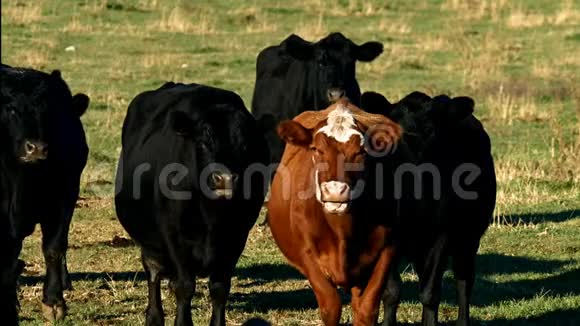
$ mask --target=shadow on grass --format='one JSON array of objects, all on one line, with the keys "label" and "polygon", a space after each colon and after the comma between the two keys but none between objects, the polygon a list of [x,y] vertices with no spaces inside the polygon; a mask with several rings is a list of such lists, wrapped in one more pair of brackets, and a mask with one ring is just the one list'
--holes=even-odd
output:
[{"label": "shadow on grass", "polygon": [[[524,257],[515,257],[492,254],[486,254],[478,256],[478,276],[474,289],[472,299],[472,306],[487,306],[510,300],[528,300],[540,295],[556,296],[575,295],[580,295],[580,267],[566,268],[573,261],[551,260],[537,260]],[[236,293],[232,294],[232,300],[237,302],[235,309],[240,309],[247,312],[262,312],[274,309],[292,310],[313,309],[317,307],[313,292],[309,288],[278,292],[271,292],[242,294]],[[290,266],[282,264],[265,264],[239,268],[236,275],[240,278],[252,279],[256,280],[249,287],[255,284],[261,284],[292,279],[304,279],[301,275]],[[414,281],[406,281],[402,286],[402,301],[413,302],[418,302],[418,284]],[[495,282],[485,279],[492,275],[521,274],[523,279],[526,273],[539,273],[539,278],[529,278],[514,281]],[[454,278],[444,279],[443,295],[442,302],[456,305]],[[348,296],[343,294],[343,302],[348,302]],[[509,324],[510,320],[504,323]],[[517,325],[517,321],[512,321]]]},{"label": "shadow on grass", "polygon": [[[564,269],[567,265],[574,264],[574,261],[551,260],[537,260],[524,257],[516,257],[493,254],[478,255],[476,281],[474,286],[471,303],[474,306],[486,306],[509,300],[520,300],[531,299],[540,294],[552,296],[563,295],[580,295],[580,267]],[[455,280],[452,275],[443,280],[442,302],[456,304]],[[402,284],[402,301],[418,302],[418,281],[407,281]],[[511,274],[521,274],[523,279],[514,281],[496,282],[487,279],[492,275],[509,275]],[[540,274],[538,278],[531,278],[526,273],[533,273]]]},{"label": "shadow on grass", "polygon": [[538,213],[518,214],[514,214],[505,216],[506,221],[513,223],[517,223],[520,221],[524,223],[531,223],[556,222],[562,222],[580,216],[580,211],[576,210],[568,210],[564,211],[551,213]]},{"label": "shadow on grass", "polygon": [[528,318],[523,318],[510,320],[506,319],[499,319],[488,321],[478,321],[483,326],[522,326],[545,325],[572,326],[577,326],[580,319],[580,311],[573,309],[563,310],[559,309],[544,314],[540,316],[536,316]]},{"label": "shadow on grass", "polygon": [[[574,326],[578,325],[578,320],[580,320],[580,311],[573,309],[558,309],[538,316],[534,316],[527,318],[505,319],[483,320],[472,320],[472,325],[477,326],[479,325],[484,326],[543,326],[549,325],[568,326]],[[420,323],[399,323],[396,325],[403,326],[417,326],[422,324]],[[454,325],[453,319],[448,325]]]},{"label": "shadow on grass", "polygon": [[[524,257],[515,257],[492,254],[485,254],[478,257],[478,275],[473,292],[472,301],[473,306],[485,307],[511,300],[529,300],[541,295],[552,296],[580,295],[580,269],[574,261],[550,260],[537,260]],[[263,313],[273,310],[294,310],[317,309],[317,304],[311,288],[305,286],[301,288],[292,288],[288,290],[240,293],[234,289],[229,300],[232,310]],[[268,263],[237,268],[235,275],[240,279],[251,280],[250,284],[239,285],[245,288],[251,288],[259,285],[268,287],[268,283],[305,279],[293,268],[285,264]],[[481,325],[532,325],[551,324],[557,321],[560,326],[567,325],[566,320],[578,316],[580,312],[569,310],[551,312],[529,319],[480,321]],[[83,281],[101,282],[105,286],[110,281],[144,281],[145,275],[141,272],[125,271],[127,272],[71,273],[71,277],[74,282]],[[402,302],[418,302],[418,285],[416,281],[407,281],[402,284]],[[454,281],[452,277],[444,280],[442,303],[456,304]],[[43,276],[23,276],[20,280],[22,285],[34,285],[43,283]],[[491,280],[492,275],[505,275],[518,274],[522,279],[503,282],[495,282]],[[350,299],[341,290],[343,302],[347,303]],[[532,278],[526,273],[541,274]]]},{"label": "shadow on grass", "polygon": [[[145,281],[145,276],[144,272],[139,271],[139,272],[128,271],[126,272],[86,272],[70,273],[70,277],[72,282],[85,281],[89,281],[93,282],[98,281]],[[44,275],[35,276],[23,275],[19,279],[19,284],[26,286],[32,286],[37,284],[41,284],[44,280]],[[74,282],[73,285],[74,288]]]},{"label": "shadow on grass", "polygon": [[253,312],[264,313],[273,310],[294,310],[317,309],[317,303],[314,294],[310,288],[287,291],[251,292],[253,293],[232,293],[230,296],[230,300],[233,309],[240,310],[246,312]]},{"label": "shadow on grass", "polygon": [[266,263],[264,264],[241,267],[237,267],[234,275],[241,279],[255,280],[245,287],[264,284],[275,281],[292,280],[301,280],[306,279],[294,268],[287,264],[278,264]]},{"label": "shadow on grass", "polygon": [[508,256],[497,254],[481,254],[477,256],[477,271],[478,275],[501,274],[528,273],[532,272],[539,273],[551,273],[559,270],[563,267],[571,263],[570,261],[556,260],[541,260],[531,259],[526,257]]}]

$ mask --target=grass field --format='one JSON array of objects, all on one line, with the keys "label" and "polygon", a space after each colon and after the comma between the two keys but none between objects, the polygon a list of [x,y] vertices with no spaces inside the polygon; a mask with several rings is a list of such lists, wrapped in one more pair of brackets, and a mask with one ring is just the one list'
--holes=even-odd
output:
[{"label": "grass field", "polygon": [[[580,317],[580,1],[439,0],[397,1],[320,0],[274,1],[263,0],[210,2],[146,0],[2,0],[2,63],[45,70],[60,69],[74,92],[87,92],[93,101],[83,119],[91,150],[89,162],[82,179],[82,196],[71,227],[68,260],[75,290],[65,293],[70,313],[63,325],[143,325],[147,291],[138,252],[116,219],[112,205],[113,179],[120,146],[120,129],[129,101],[142,90],[156,88],[168,80],[203,83],[237,91],[249,106],[254,82],[255,57],[262,48],[279,42],[292,32],[312,41],[332,31],[340,31],[358,43],[377,39],[385,44],[385,53],[372,63],[358,65],[358,78],[362,89],[379,91],[393,101],[416,89],[432,94],[470,95],[477,100],[476,113],[491,134],[499,181],[498,203],[494,226],[485,234],[480,251],[472,312],[473,318],[482,325],[577,325]],[[284,263],[267,227],[254,227],[235,276],[227,318],[230,325],[238,325],[250,317],[261,316],[276,325],[319,325],[315,299],[305,279]],[[21,280],[22,325],[42,325],[40,306],[44,268],[38,231],[26,240],[21,258],[28,264]],[[398,316],[400,323],[418,323],[421,313],[416,290],[417,278],[410,267],[405,269],[404,297]],[[194,322],[206,325],[210,313],[209,296],[203,278],[193,305]],[[440,315],[444,322],[455,321],[456,311],[452,274],[446,274],[445,293]],[[172,295],[164,284],[164,300],[168,324],[173,322],[175,307]],[[351,311],[345,306],[343,321],[348,322]]]}]

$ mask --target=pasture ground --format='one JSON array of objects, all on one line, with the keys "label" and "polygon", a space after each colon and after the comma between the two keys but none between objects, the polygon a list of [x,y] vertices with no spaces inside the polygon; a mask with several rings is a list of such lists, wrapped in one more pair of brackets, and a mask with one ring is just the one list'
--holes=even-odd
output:
[{"label": "pasture ground", "polygon": [[[82,180],[82,197],[72,223],[68,259],[75,290],[66,293],[70,316],[62,325],[143,325],[147,291],[138,253],[115,218],[112,201],[114,171],[119,151],[120,128],[129,101],[141,91],[158,87],[166,80],[203,83],[237,91],[250,106],[256,54],[267,45],[276,44],[293,31],[311,41],[333,31],[341,31],[358,43],[375,39],[385,43],[385,53],[371,64],[358,64],[358,78],[363,90],[377,90],[393,101],[416,89],[432,94],[470,95],[477,100],[476,113],[491,134],[499,181],[499,194],[495,222],[482,240],[471,316],[481,325],[573,325],[580,320],[580,61],[580,3],[576,1],[473,0],[361,1],[357,0],[239,1],[218,0],[209,2],[144,0],[2,0],[2,63],[46,70],[61,69],[72,90],[89,94],[93,102],[83,119],[91,148],[90,159]],[[261,316],[276,325],[319,325],[315,299],[306,280],[285,264],[266,227],[254,227],[235,276],[227,318],[229,325],[238,325],[252,316]],[[44,267],[38,231],[26,240],[21,258],[28,264],[21,280],[22,325],[42,325],[40,305]],[[416,290],[417,278],[410,268],[405,269],[404,299],[397,318],[403,323],[417,323],[421,317]],[[193,306],[195,323],[207,324],[210,309],[206,280],[201,279]],[[454,321],[456,312],[452,274],[446,274],[445,293],[440,315],[443,322]],[[164,284],[164,300],[168,324],[173,322],[175,305],[172,296]],[[345,305],[343,322],[350,320],[350,309]]]}]

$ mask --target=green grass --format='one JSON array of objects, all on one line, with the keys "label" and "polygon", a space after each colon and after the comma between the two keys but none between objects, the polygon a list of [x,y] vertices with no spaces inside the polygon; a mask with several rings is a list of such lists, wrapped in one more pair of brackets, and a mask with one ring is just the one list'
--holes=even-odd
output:
[{"label": "green grass", "polygon": [[[395,1],[320,0],[283,2],[262,0],[239,2],[221,0],[204,3],[189,1],[129,0],[30,1],[2,0],[2,63],[45,70],[60,69],[74,92],[86,92],[93,101],[83,120],[91,149],[90,160],[82,179],[82,198],[71,227],[68,260],[75,290],[65,293],[70,310],[64,325],[143,325],[147,291],[136,246],[119,246],[114,237],[128,237],[115,218],[112,203],[112,182],[119,150],[120,127],[129,101],[139,92],[157,87],[167,80],[202,83],[235,90],[249,106],[254,82],[255,57],[262,48],[277,43],[292,32],[311,40],[339,30],[358,43],[377,39],[385,44],[385,53],[372,63],[358,65],[358,79],[363,90],[376,90],[395,100],[414,90],[472,96],[477,102],[476,112],[491,135],[498,173],[499,190],[495,224],[484,236],[478,261],[479,271],[473,297],[473,318],[483,325],[572,325],[580,319],[580,171],[580,3],[576,1],[439,0]],[[319,325],[316,303],[307,281],[285,263],[267,228],[254,227],[238,267],[227,315],[228,323],[236,325],[253,316],[260,316],[277,325]],[[44,267],[38,231],[26,240],[22,256],[27,263],[21,286],[22,325],[42,325],[40,305]],[[404,294],[398,317],[401,323],[417,323],[420,319],[420,306],[417,299],[417,278],[409,267],[404,272]],[[193,306],[195,323],[207,324],[209,316],[209,294],[202,278]],[[451,274],[447,274],[440,318],[447,323],[457,316]],[[168,324],[173,320],[175,309],[173,299],[165,284],[163,292]],[[349,321],[350,309],[345,305],[344,322]],[[74,45],[75,52],[64,51]]]}]

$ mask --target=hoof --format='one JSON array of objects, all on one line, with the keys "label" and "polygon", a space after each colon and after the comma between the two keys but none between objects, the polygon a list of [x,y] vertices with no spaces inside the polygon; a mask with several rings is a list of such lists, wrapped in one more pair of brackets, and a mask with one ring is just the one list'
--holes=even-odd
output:
[{"label": "hoof", "polygon": [[49,305],[42,303],[42,312],[45,319],[51,322],[53,322],[59,320],[63,320],[66,314],[66,307],[64,303],[61,304]]}]

